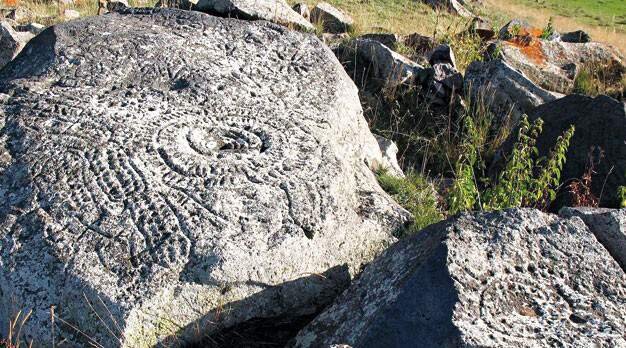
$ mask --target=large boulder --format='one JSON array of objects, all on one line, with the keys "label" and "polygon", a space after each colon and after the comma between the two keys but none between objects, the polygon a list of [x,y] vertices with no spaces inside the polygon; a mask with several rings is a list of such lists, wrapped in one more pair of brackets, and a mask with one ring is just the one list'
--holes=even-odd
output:
[{"label": "large boulder", "polygon": [[15,31],[11,25],[7,21],[3,20],[0,23],[0,69],[3,67],[19,54],[26,44],[34,35],[29,32],[21,32]]},{"label": "large boulder", "polygon": [[595,162],[592,177],[591,191],[596,197],[601,198],[600,205],[607,207],[617,207],[619,203],[618,194],[618,188],[626,184],[626,111],[626,105],[622,102],[618,101],[606,96],[590,97],[579,95],[571,95],[537,107],[528,114],[531,121],[541,118],[544,122],[542,134],[538,138],[537,145],[540,156],[547,156],[557,137],[563,134],[571,125],[575,125],[575,132],[567,152],[567,160],[561,173],[562,183],[562,190],[554,204],[554,208],[572,204],[573,200],[568,191],[568,186],[572,179],[582,178],[591,161]]},{"label": "large boulder", "polygon": [[579,347],[603,346],[610,347],[626,347],[626,275],[579,218],[566,219],[529,209],[514,209],[503,212],[464,214],[427,228],[419,233],[396,244],[366,268],[360,278],[325,311],[299,333],[292,345],[298,347],[327,347],[333,344],[347,344],[353,347],[542,347],[556,345]]},{"label": "large boulder", "polygon": [[398,53],[395,52],[380,42],[372,39],[355,39],[341,45],[335,49],[335,53],[357,85],[362,89],[377,92],[383,90],[391,91],[396,89],[403,85],[408,86],[413,84],[417,81],[424,81],[429,73],[423,67]]},{"label": "large boulder", "polygon": [[528,113],[538,106],[557,99],[558,96],[536,85],[522,72],[517,70],[502,60],[494,60],[487,62],[472,62],[466,70],[464,87],[467,93],[475,103],[484,103],[499,120],[504,122],[507,117],[514,125],[523,114]]},{"label": "large boulder", "polygon": [[341,10],[336,8],[325,2],[320,2],[311,10],[310,15],[311,22],[316,24],[320,23],[325,33],[345,33],[352,29],[354,22],[350,16]]},{"label": "large boulder", "polygon": [[626,209],[617,210],[613,209],[589,208],[575,208],[567,207],[560,210],[559,215],[566,217],[578,216],[583,220],[590,230],[615,259],[625,272],[626,270]]},{"label": "large boulder", "polygon": [[582,70],[589,69],[602,72],[607,84],[619,84],[626,72],[625,60],[617,49],[606,44],[594,42],[586,43],[575,43],[540,39],[530,35],[518,36],[506,41],[500,41],[496,44],[499,57],[513,67],[521,71],[535,83],[545,89],[555,92],[567,94],[572,92],[575,86],[574,82]]},{"label": "large boulder", "polygon": [[[380,150],[363,117],[356,88],[332,53],[316,37],[263,21],[251,22],[213,17],[199,12],[170,9],[129,9],[103,16],[91,17],[50,27],[32,41],[14,61],[0,72],[0,95],[4,101],[0,117],[0,327],[3,335],[15,311],[34,312],[22,330],[25,339],[47,346],[53,337],[71,346],[93,344],[135,347],[153,346],[166,336],[178,334],[177,342],[258,318],[287,318],[313,314],[340,292],[357,272],[394,239],[393,234],[411,217],[380,189],[369,166],[382,161]],[[56,317],[52,328],[51,307]]]},{"label": "large boulder", "polygon": [[[301,30],[308,31],[315,31],[314,26],[300,14],[295,11],[287,4],[285,0],[198,0],[193,7],[194,10],[227,17],[232,17],[250,20],[265,20]],[[195,0],[190,1],[195,3]]]}]

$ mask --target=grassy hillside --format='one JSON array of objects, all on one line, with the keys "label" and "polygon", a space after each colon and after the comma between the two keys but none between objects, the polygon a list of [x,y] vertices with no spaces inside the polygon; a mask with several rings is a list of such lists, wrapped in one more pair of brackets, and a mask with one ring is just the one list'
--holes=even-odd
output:
[{"label": "grassy hillside", "polygon": [[602,26],[612,27],[615,26],[626,26],[626,1],[622,0],[523,0],[520,2],[531,7],[548,9],[556,14],[561,16],[575,18],[587,23]]}]

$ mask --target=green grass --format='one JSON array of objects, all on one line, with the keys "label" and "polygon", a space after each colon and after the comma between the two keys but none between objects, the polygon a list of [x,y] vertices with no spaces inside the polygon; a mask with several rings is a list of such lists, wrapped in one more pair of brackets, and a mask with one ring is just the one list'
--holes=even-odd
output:
[{"label": "green grass", "polygon": [[398,178],[390,175],[383,171],[378,171],[377,176],[378,180],[382,188],[392,196],[396,201],[413,215],[414,222],[404,234],[413,234],[434,223],[441,221],[445,217],[438,208],[437,195],[432,183],[428,182],[424,177],[416,173],[411,172],[404,178]]},{"label": "green grass", "polygon": [[520,2],[532,7],[547,8],[559,15],[576,18],[591,24],[601,26],[626,25],[626,1],[622,0],[523,0]]}]

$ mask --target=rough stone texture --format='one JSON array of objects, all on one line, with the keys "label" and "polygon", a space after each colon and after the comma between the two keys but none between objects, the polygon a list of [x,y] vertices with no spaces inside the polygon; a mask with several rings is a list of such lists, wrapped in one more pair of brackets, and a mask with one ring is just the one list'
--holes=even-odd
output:
[{"label": "rough stone texture", "polygon": [[373,40],[379,42],[384,45],[393,50],[395,50],[398,43],[400,39],[397,34],[391,33],[386,33],[383,32],[379,33],[370,33],[362,35],[357,38],[362,39],[366,39]]},{"label": "rough stone texture", "polygon": [[337,48],[335,52],[340,61],[346,65],[346,69],[349,74],[361,89],[376,90],[397,88],[401,85],[410,85],[416,80],[423,80],[427,72],[423,67],[403,56],[395,52],[381,43],[377,41],[369,39],[355,39]]},{"label": "rough stone texture", "polygon": [[[22,333],[48,347],[52,332],[72,346],[89,344],[75,330],[56,321],[56,330],[50,329],[50,305],[56,305],[56,315],[106,346],[152,347],[159,339],[177,332],[184,337],[213,332],[253,318],[310,314],[329,301],[360,268],[395,238],[391,235],[411,217],[381,190],[367,164],[382,160],[381,152],[363,117],[356,88],[330,50],[315,37],[263,21],[251,22],[213,17],[199,12],[168,9],[129,9],[124,12],[82,19],[51,27],[32,40],[22,53],[0,73],[0,95],[4,101],[0,120],[0,329],[6,331],[8,318],[18,310],[34,310]],[[116,341],[106,328],[123,338],[123,344]]]},{"label": "rough stone texture", "polygon": [[456,62],[454,53],[450,46],[446,44],[443,44],[436,47],[429,55],[429,64],[432,66],[442,63],[448,63],[452,65],[452,67],[456,67]]},{"label": "rough stone texture", "polygon": [[558,99],[554,94],[541,88],[531,81],[522,73],[501,60],[494,60],[487,62],[473,62],[466,68],[464,89],[473,99],[482,98],[492,111],[496,115],[503,119],[509,115],[514,125],[522,114],[527,114],[537,106]]},{"label": "rough stone texture", "polygon": [[573,90],[574,81],[583,67],[588,66],[594,69],[600,69],[604,72],[607,82],[619,82],[626,71],[623,58],[617,48],[601,43],[588,43],[582,44],[538,39],[531,36],[527,36],[522,38],[518,37],[508,41],[501,41],[499,45],[500,58],[510,65],[523,72],[530,79],[543,88],[555,92],[567,94]]},{"label": "rough stone texture", "polygon": [[[500,30],[498,34],[499,39],[504,40],[510,40],[516,37],[521,37],[530,36],[536,38],[541,37],[543,33],[543,29],[532,26],[527,21],[519,19],[513,19],[503,26]],[[553,40],[556,36],[552,38]]]},{"label": "rough stone texture", "polygon": [[[625,104],[606,96],[599,96],[595,98],[579,95],[571,95],[535,108],[528,114],[531,121],[541,117],[544,122],[543,131],[538,140],[537,145],[541,156],[546,156],[558,137],[571,125],[575,125],[576,129],[567,153],[567,160],[563,168],[561,176],[564,186],[554,205],[558,208],[572,203],[567,187],[571,179],[581,178],[589,162],[589,154],[592,149],[594,153],[603,152],[603,157],[595,167],[595,174],[592,181],[592,193],[598,197],[602,196],[601,205],[607,207],[618,207],[618,200],[617,193],[618,187],[626,184],[626,108]],[[594,162],[599,159],[595,155]]]},{"label": "rough stone texture", "polygon": [[617,210],[615,209],[581,208],[573,208],[567,207],[560,210],[559,215],[566,217],[578,216],[584,221],[587,226],[600,242],[609,252],[622,268],[626,272],[626,209]]},{"label": "rough stone texture", "polygon": [[347,344],[353,347],[413,347],[417,342],[424,347],[544,347],[548,346],[587,347],[595,346],[626,347],[626,275],[579,218],[565,219],[528,209],[517,209],[500,212],[464,214],[428,228],[394,245],[368,267],[354,284],[337,299],[335,303],[298,334],[293,347],[323,347],[333,344]]},{"label": "rough stone texture", "polygon": [[264,20],[306,31],[314,31],[315,29],[313,25],[301,15],[293,10],[284,0],[198,0],[196,5],[192,8],[198,11],[205,12],[222,16],[251,20]]},{"label": "rough stone texture", "polygon": [[308,20],[310,19],[310,10],[307,4],[305,3],[296,3],[292,8],[292,9],[303,17]]},{"label": "rough stone texture", "polygon": [[26,32],[16,32],[8,22],[4,21],[0,21],[0,68],[4,67],[8,63],[22,50],[25,45],[33,36],[33,34]]},{"label": "rough stone texture", "polygon": [[383,156],[381,165],[388,171],[388,173],[394,176],[402,178],[405,177],[403,172],[398,163],[397,158],[398,148],[396,144],[391,140],[381,136],[375,135],[377,141]]},{"label": "rough stone texture", "polygon": [[317,23],[322,22],[324,32],[331,33],[344,33],[349,31],[352,27],[354,23],[352,18],[347,14],[340,10],[325,2],[319,2],[311,11],[310,17],[312,23]]},{"label": "rough stone texture", "polygon": [[31,23],[23,25],[19,25],[15,27],[16,31],[21,32],[28,32],[34,35],[38,35],[40,33],[46,28],[44,25],[37,23]]},{"label": "rough stone texture", "polygon": [[74,20],[80,18],[80,14],[78,11],[70,9],[66,9],[63,13],[63,17],[65,21],[69,21]]}]

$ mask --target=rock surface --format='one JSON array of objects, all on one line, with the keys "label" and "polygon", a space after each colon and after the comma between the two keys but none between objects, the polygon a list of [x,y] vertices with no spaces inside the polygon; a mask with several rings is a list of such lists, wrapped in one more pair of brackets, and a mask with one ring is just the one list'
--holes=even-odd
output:
[{"label": "rock surface", "polygon": [[193,9],[199,11],[226,17],[231,17],[249,20],[266,20],[271,22],[306,31],[314,31],[315,27],[300,14],[296,12],[283,0],[198,0]]},{"label": "rock surface", "polygon": [[331,33],[344,33],[349,31],[352,27],[354,23],[352,18],[347,14],[340,10],[325,2],[319,2],[311,11],[310,18],[312,23],[322,23],[324,32]]},{"label": "rock surface", "polygon": [[[567,160],[563,168],[561,176],[563,185],[567,186],[571,179],[581,178],[589,162],[589,151],[603,152],[603,157],[595,167],[591,190],[596,197],[602,196],[601,206],[610,207],[617,207],[619,200],[617,196],[618,187],[626,183],[626,113],[626,108],[625,104],[606,96],[599,96],[595,98],[579,95],[570,95],[538,107],[528,113],[531,121],[541,117],[544,122],[542,133],[538,139],[537,145],[540,156],[546,156],[558,137],[571,125],[575,125],[576,129],[567,154]],[[571,204],[565,186],[554,204],[556,208]]]},{"label": "rock surface", "polygon": [[513,67],[521,71],[535,83],[545,89],[555,92],[567,94],[572,92],[575,80],[582,69],[586,67],[596,70],[602,70],[607,82],[614,83],[621,80],[626,71],[623,58],[617,49],[606,44],[594,42],[590,43],[575,43],[543,40],[530,36],[525,36],[506,41],[501,41],[499,45],[500,58]]},{"label": "rock surface", "polygon": [[292,7],[294,11],[301,15],[304,18],[308,20],[310,19],[310,10],[307,4],[305,3],[297,3]]},{"label": "rock surface", "polygon": [[19,54],[26,44],[34,35],[29,32],[16,32],[8,22],[4,21],[0,21],[0,69],[3,67]]},{"label": "rock surface", "polygon": [[[0,329],[6,331],[8,319],[19,310],[34,310],[22,334],[46,347],[53,334],[71,346],[93,344],[92,340],[106,346],[153,346],[164,337],[176,334],[179,343],[200,333],[209,334],[251,319],[309,314],[333,299],[355,273],[395,239],[391,234],[411,217],[381,190],[367,164],[382,160],[381,152],[363,117],[356,88],[330,50],[315,37],[266,22],[250,22],[213,17],[199,12],[168,9],[129,9],[121,12],[64,23],[44,30],[0,75],[0,95],[3,101],[0,118]],[[56,329],[50,328],[50,306],[56,306]],[[61,319],[90,336],[88,341]]]},{"label": "rock surface", "polygon": [[396,177],[403,178],[405,176],[401,168],[398,163],[397,157],[398,149],[397,145],[391,140],[381,136],[375,135],[377,141],[383,156],[381,166],[390,174]]},{"label": "rock surface", "polygon": [[581,208],[571,208],[567,207],[562,209],[558,214],[564,217],[570,217],[577,216],[581,218],[596,237],[609,252],[623,269],[626,271],[626,209],[617,210],[615,209]]},{"label": "rock surface", "polygon": [[356,39],[348,42],[335,49],[335,53],[357,85],[360,89],[373,91],[388,90],[392,90],[397,88],[402,85],[411,85],[417,80],[423,80],[427,74],[426,69],[414,62],[392,50],[378,41],[370,39]]},{"label": "rock surface", "polygon": [[561,35],[561,41],[565,42],[578,43],[587,43],[592,41],[591,38],[589,34],[581,30],[576,30],[578,31],[568,32]]},{"label": "rock surface", "polygon": [[626,275],[579,218],[565,219],[528,209],[517,209],[500,212],[464,214],[427,228],[419,233],[394,245],[368,267],[356,282],[331,306],[300,332],[292,345],[296,347],[324,347],[334,344],[347,344],[353,347],[412,347],[416,342],[425,347],[542,347],[555,345],[585,347],[596,346],[621,347],[626,345]]},{"label": "rock surface", "polygon": [[473,100],[482,99],[494,114],[504,121],[506,117],[510,117],[510,121],[515,124],[522,114],[527,114],[537,106],[557,99],[556,95],[537,86],[522,73],[501,60],[494,60],[487,62],[472,62],[466,70],[464,88]]}]

